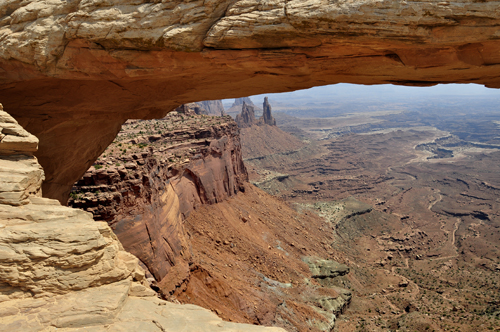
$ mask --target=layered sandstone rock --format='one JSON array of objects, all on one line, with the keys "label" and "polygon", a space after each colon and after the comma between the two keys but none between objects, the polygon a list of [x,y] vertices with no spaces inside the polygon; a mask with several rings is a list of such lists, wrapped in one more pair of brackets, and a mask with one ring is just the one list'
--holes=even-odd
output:
[{"label": "layered sandstone rock", "polygon": [[44,172],[32,154],[36,149],[37,139],[22,129],[0,106],[0,128],[2,135],[0,146],[0,182],[2,190],[0,211],[0,331],[166,331],[185,331],[187,326],[191,330],[218,331],[283,331],[279,329],[258,327],[224,322],[213,313],[195,306],[178,305],[160,300],[150,288],[143,269],[139,267],[137,258],[124,250],[117,238],[105,222],[95,222],[90,213],[62,206],[58,201],[40,197],[40,187]]},{"label": "layered sandstone rock", "polygon": [[183,219],[202,204],[213,204],[223,201],[244,189],[243,184],[248,178],[242,158],[238,127],[230,117],[213,117],[196,114],[197,104],[187,104],[179,107],[162,120],[154,121],[130,121],[125,125],[115,141],[75,186],[69,202],[71,206],[82,208],[92,213],[97,220],[107,221],[127,250],[137,256],[159,283],[170,273],[170,277],[163,284],[181,282],[186,276],[187,266],[191,259],[191,250],[186,232],[183,227]]},{"label": "layered sandstone rock", "polygon": [[[297,232],[302,222],[316,229],[323,222],[317,218],[305,219],[283,202],[267,195],[248,184],[239,141],[239,129],[230,117],[214,117],[195,114],[196,105],[188,104],[179,107],[162,120],[128,121],[123,127],[116,140],[73,188],[69,204],[92,212],[96,220],[106,220],[123,244],[125,249],[137,256],[150,272],[155,284],[163,296],[187,303],[197,304],[217,312],[221,317],[240,322],[278,326],[297,330],[328,331],[333,327],[336,317],[349,302],[351,294],[343,288],[330,285],[322,286],[301,258],[305,251],[324,256],[329,254],[324,247],[316,245],[329,240],[326,232],[311,236]],[[252,127],[278,129],[265,125]],[[279,250],[272,251],[277,242]],[[281,304],[289,302],[290,308]]]},{"label": "layered sandstone rock", "polygon": [[221,100],[208,100],[210,101],[205,101],[197,102],[197,104],[200,104],[202,108],[206,110],[208,115],[221,116],[225,116],[225,110]]},{"label": "layered sandstone rock", "polygon": [[387,83],[425,86],[440,83],[477,83],[500,88],[500,55],[498,1],[372,1],[358,0],[350,2],[298,1],[217,0],[209,2],[197,0],[188,3],[178,0],[161,3],[139,0],[95,1],[79,0],[67,2],[37,0],[28,2],[4,1],[0,3],[0,98],[22,125],[40,139],[38,157],[46,172],[45,195],[65,201],[72,185],[112,141],[124,120],[131,118],[159,118],[182,103],[290,90],[340,82],[371,84]]}]

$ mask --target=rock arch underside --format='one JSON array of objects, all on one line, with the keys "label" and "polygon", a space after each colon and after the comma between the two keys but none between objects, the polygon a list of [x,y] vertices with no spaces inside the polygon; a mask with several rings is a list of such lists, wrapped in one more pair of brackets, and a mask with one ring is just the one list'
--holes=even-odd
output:
[{"label": "rock arch underside", "polygon": [[[90,214],[61,206],[56,200],[66,203],[71,188],[113,140],[126,120],[160,118],[181,104],[195,101],[238,97],[267,92],[281,92],[335,83],[388,84],[428,86],[444,83],[475,83],[500,89],[500,1],[493,1],[295,0],[184,0],[0,0],[0,101],[9,115],[1,111],[2,140],[9,137],[0,148],[0,172],[6,185],[0,192],[0,306],[5,317],[15,317],[13,328],[40,330],[51,321],[51,327],[72,330],[91,320],[92,324],[110,324],[121,309],[125,317],[116,326],[118,330],[137,315],[135,304],[155,313],[148,322],[138,320],[133,323],[160,326],[163,320],[179,320],[178,324],[214,324],[213,329],[238,330],[235,326],[223,323],[208,312],[200,311],[200,321],[185,320],[181,309],[163,303],[152,296],[136,258],[125,251],[106,223],[94,223]],[[101,300],[101,311],[75,310],[73,303],[77,301],[91,305]],[[34,297],[44,298],[48,293],[57,296],[43,307]],[[48,235],[62,220],[67,221],[58,235]],[[91,275],[84,271],[90,263],[95,263]],[[33,316],[23,315],[24,310],[32,310]],[[55,270],[54,280],[45,279]]]},{"label": "rock arch underside", "polygon": [[499,1],[328,1],[324,0],[296,1],[275,0],[269,1],[185,1],[105,0],[27,1],[9,0],[0,2],[0,100],[21,125],[40,139],[38,157],[46,173],[43,195],[65,201],[71,187],[113,139],[124,121],[129,118],[159,118],[180,104],[193,101],[244,96],[260,93],[286,91],[334,83],[380,84],[385,83],[425,86],[441,83],[478,83],[494,88],[500,87],[500,10]]}]

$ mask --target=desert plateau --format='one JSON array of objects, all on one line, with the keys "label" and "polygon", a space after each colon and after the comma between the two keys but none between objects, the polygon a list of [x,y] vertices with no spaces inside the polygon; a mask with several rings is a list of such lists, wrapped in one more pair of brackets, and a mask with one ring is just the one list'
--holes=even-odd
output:
[{"label": "desert plateau", "polygon": [[[293,148],[288,147],[282,151],[270,151],[255,149],[253,132],[242,130],[242,149],[252,184],[292,204],[298,212],[312,211],[324,219],[335,235],[331,246],[344,254],[350,268],[350,288],[354,295],[351,305],[335,326],[338,331],[364,330],[368,331],[397,330],[451,330],[483,331],[499,329],[498,293],[499,261],[498,187],[499,127],[495,121],[500,115],[476,108],[471,114],[442,113],[435,115],[412,111],[351,113],[329,118],[310,118],[312,112],[302,113],[308,118],[298,118],[283,114],[283,128],[298,137],[305,137]],[[274,137],[268,135],[269,142],[277,142]]]}]

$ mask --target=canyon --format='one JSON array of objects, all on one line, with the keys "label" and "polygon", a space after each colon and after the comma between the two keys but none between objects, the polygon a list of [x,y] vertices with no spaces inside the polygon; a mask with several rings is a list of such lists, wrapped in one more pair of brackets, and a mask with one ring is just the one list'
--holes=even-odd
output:
[{"label": "canyon", "polygon": [[[255,145],[255,132],[242,133],[242,149],[251,182],[260,188],[290,203],[299,212],[317,213],[334,234],[330,245],[343,254],[345,262],[350,269],[349,278],[353,298],[350,305],[337,321],[334,331],[445,331],[449,330],[476,331],[497,330],[500,310],[497,288],[500,270],[498,196],[499,127],[497,110],[488,113],[478,101],[476,107],[468,110],[435,113],[432,105],[423,110],[391,111],[376,110],[316,118],[311,110],[302,117],[277,115],[278,125],[294,134],[296,146],[287,146],[282,149],[263,149],[262,146],[272,146],[283,134],[278,133]],[[443,109],[447,102],[441,99],[434,107]]]},{"label": "canyon", "polygon": [[[349,268],[333,259],[342,260],[342,255],[325,245],[330,241],[331,233],[325,232],[320,218],[298,213],[287,205],[249,184],[247,172],[242,159],[239,129],[231,118],[196,114],[197,106],[193,104],[183,105],[160,120],[130,121],[125,124],[115,140],[93,166],[73,188],[68,205],[91,212],[96,220],[107,222],[127,251],[138,257],[146,272],[146,277],[163,298],[176,302],[196,304],[216,312],[223,319],[231,321],[281,327],[294,331],[323,331],[332,329],[336,319],[352,299],[350,291],[341,286]],[[256,128],[276,128],[266,124],[262,124]]]},{"label": "canyon", "polygon": [[[2,134],[0,143],[3,176],[0,196],[2,241],[1,314],[6,330],[82,330],[90,324],[97,330],[180,330],[186,325],[208,330],[266,330],[267,328],[224,322],[208,311],[157,299],[151,287],[172,301],[191,302],[213,309],[221,317],[244,323],[275,324],[288,329],[329,329],[352,295],[341,289],[356,292],[391,272],[390,283],[374,294],[353,298],[353,321],[365,317],[356,308],[387,306],[413,316],[388,317],[387,310],[374,315],[369,328],[415,326],[410,323],[414,317],[423,327],[438,328],[440,320],[452,325],[458,311],[462,318],[474,323],[480,314],[496,310],[489,252],[496,254],[488,240],[476,254],[477,237],[495,237],[495,202],[484,203],[490,207],[484,216],[480,189],[462,202],[470,194],[459,195],[453,190],[451,200],[439,200],[439,193],[428,191],[435,180],[443,194],[455,178],[426,178],[423,168],[411,169],[414,152],[407,149],[415,142],[425,156],[438,151],[434,159],[441,159],[453,148],[455,137],[440,142],[436,131],[398,132],[377,138],[379,142],[404,142],[395,146],[407,152],[397,155],[397,172],[378,159],[368,176],[352,178],[351,171],[364,162],[349,154],[351,141],[332,141],[330,146],[312,143],[272,156],[272,162],[261,154],[248,174],[262,188],[304,206],[297,210],[246,183],[247,171],[236,154],[242,148],[230,139],[237,125],[230,121],[210,122],[209,133],[193,127],[176,131],[189,143],[157,133],[140,134],[136,143],[114,142],[128,119],[159,119],[185,103],[261,93],[288,91],[337,82],[431,86],[438,83],[475,83],[499,89],[498,1],[409,1],[410,2],[356,0],[351,2],[300,1],[103,1],[102,0],[0,2],[0,100],[10,115],[2,113]],[[437,266],[435,256],[448,258],[457,254],[453,247],[460,238],[464,253],[459,254],[474,262],[460,267],[459,280],[479,264],[482,274],[473,278],[473,287],[481,283],[489,285],[483,295],[467,288],[454,299],[446,287],[453,262]],[[413,220],[407,208],[400,206],[405,192],[414,192],[405,186],[415,177],[417,191],[429,196],[425,217],[440,224],[440,229],[414,231],[404,220]],[[325,206],[326,211],[342,207],[358,212],[348,213],[334,221],[354,220],[355,228],[325,227],[324,220],[316,216],[320,208],[308,206],[311,197],[335,197],[338,206]],[[433,297],[411,305],[394,293],[402,294],[408,285],[411,298],[429,275],[418,275],[417,268],[444,271],[438,288],[426,286]],[[407,249],[429,233],[432,241],[451,242],[447,255],[439,248],[429,259],[406,262]],[[496,158],[496,153],[474,154],[478,175],[470,186],[496,190],[496,178],[481,161]],[[357,267],[368,251],[386,267],[386,251],[399,252],[390,270],[384,268],[370,279],[364,267]],[[70,198],[107,222],[95,222],[90,214],[63,206],[67,203],[74,183],[83,177],[87,187],[101,186]],[[168,146],[152,149],[166,158],[157,160],[148,146],[153,142],[180,144],[180,156],[169,156]],[[300,132],[306,136],[329,135],[331,140],[350,130],[341,127],[337,132],[324,127]],[[381,186],[380,202],[347,197]],[[380,229],[368,222],[379,212],[394,229]],[[446,301],[447,316],[441,319],[430,310],[435,301]],[[289,156],[314,157],[312,165],[293,164]],[[288,173],[318,173],[317,181],[305,181]],[[141,260],[126,251],[109,226],[113,227]],[[346,275],[321,275],[322,266],[334,267]],[[328,171],[347,172],[333,182],[323,178]],[[469,306],[477,311],[469,315],[462,301],[474,296],[478,299]],[[355,298],[375,300],[386,304],[360,306]],[[109,159],[96,161],[111,144],[115,149]],[[371,153],[357,136],[353,139],[361,144],[352,151]],[[458,174],[471,166],[465,158],[454,172]],[[413,313],[424,303],[430,317]],[[210,167],[222,166],[224,169],[211,178]],[[402,233],[404,235],[390,240],[382,232]],[[349,253],[346,249],[358,245],[366,251]],[[278,135],[278,132],[263,125],[265,135]],[[489,328],[484,322],[469,325],[473,328]],[[226,239],[215,236],[223,230],[230,232]],[[339,329],[355,323],[339,320]],[[317,157],[328,155],[327,163],[316,162]],[[484,146],[467,146],[468,149],[492,149]],[[391,194],[404,187],[400,198]],[[378,153],[392,155],[392,150],[378,150]],[[332,241],[339,242],[339,250],[332,248]],[[138,229],[127,229],[122,220]],[[491,306],[485,309],[479,299]]]},{"label": "canyon", "polygon": [[106,222],[96,222],[90,213],[63,206],[56,200],[41,197],[41,186],[44,176],[43,170],[33,155],[36,150],[38,139],[25,130],[0,106],[0,126],[2,133],[0,144],[0,178],[1,182],[0,205],[1,222],[0,227],[0,331],[79,331],[91,329],[95,331],[185,331],[185,327],[200,328],[206,331],[280,331],[280,329],[268,328],[224,322],[213,313],[195,306],[176,304],[158,299],[136,257],[125,250]]}]

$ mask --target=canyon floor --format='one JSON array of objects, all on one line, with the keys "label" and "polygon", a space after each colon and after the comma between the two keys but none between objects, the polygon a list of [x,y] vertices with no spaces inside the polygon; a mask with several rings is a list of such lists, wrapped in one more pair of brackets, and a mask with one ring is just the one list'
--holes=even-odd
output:
[{"label": "canyon floor", "polygon": [[[500,155],[498,119],[491,115],[434,115],[399,111],[344,114],[328,118],[299,118],[280,113],[275,114],[279,126],[290,133],[264,132],[262,128],[242,129],[242,150],[252,183],[287,202],[300,213],[311,212],[322,217],[325,229],[334,233],[330,246],[345,257],[345,262],[350,268],[348,288],[353,292],[352,303],[337,322],[334,331],[477,331],[500,330],[500,298],[498,290],[500,282]],[[277,143],[285,137],[289,145],[281,147]],[[253,144],[259,139],[267,138],[268,143]]]}]

